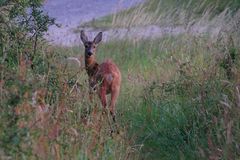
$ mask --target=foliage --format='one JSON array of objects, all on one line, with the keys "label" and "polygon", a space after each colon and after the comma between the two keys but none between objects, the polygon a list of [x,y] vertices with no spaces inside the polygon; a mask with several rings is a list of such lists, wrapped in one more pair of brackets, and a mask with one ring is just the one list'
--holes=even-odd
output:
[{"label": "foliage", "polygon": [[[82,47],[72,47],[52,46],[46,43],[42,38],[49,25],[54,24],[53,20],[41,11],[41,1],[17,0],[19,1],[1,1],[0,5],[1,69],[0,94],[1,98],[0,117],[0,159],[239,159],[240,155],[239,150],[240,139],[239,132],[239,108],[240,104],[239,81],[239,31],[237,23],[238,19],[235,14],[228,18],[229,26],[221,26],[224,30],[214,37],[207,35],[199,35],[195,36],[188,33],[176,36],[166,36],[158,39],[130,40],[122,40],[107,42],[98,46],[97,58],[100,63],[110,56],[120,68],[123,80],[117,107],[117,121],[115,125],[111,120],[110,115],[102,113],[102,107],[96,95],[91,103],[88,97],[87,76],[84,69],[83,55],[79,55],[79,51],[83,51]],[[67,59],[71,56],[80,61],[76,63]],[[232,7],[238,7],[238,1],[228,4]],[[166,5],[174,5],[177,1],[166,1]],[[156,6],[152,0],[152,7]]]},{"label": "foliage", "polygon": [[45,63],[43,61],[39,62],[38,58],[40,54],[38,48],[42,45],[40,41],[44,34],[47,30],[49,25],[54,24],[54,20],[44,13],[41,9],[42,0],[29,1],[25,0],[14,1],[0,1],[0,44],[1,78],[0,82],[1,86],[1,116],[0,128],[1,132],[0,137],[1,141],[0,145],[6,154],[15,155],[26,153],[27,155],[30,153],[22,151],[20,144],[25,140],[28,135],[28,128],[18,128],[19,116],[17,116],[15,110],[17,106],[26,104],[25,101],[28,96],[27,94],[33,90],[33,80],[26,79],[28,75],[28,70],[37,71],[35,66]]}]

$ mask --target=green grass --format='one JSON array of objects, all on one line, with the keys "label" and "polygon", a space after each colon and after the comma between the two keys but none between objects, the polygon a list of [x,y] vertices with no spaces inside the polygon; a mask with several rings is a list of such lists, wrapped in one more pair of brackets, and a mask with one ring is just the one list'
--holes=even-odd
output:
[{"label": "green grass", "polygon": [[[152,41],[148,40],[138,42],[137,44],[130,41],[114,41],[100,45],[98,50],[97,57],[98,61],[102,62],[107,58],[111,58],[120,67],[123,77],[123,82],[120,96],[117,107],[119,125],[127,130],[125,139],[130,145],[131,150],[136,151],[130,156],[146,159],[206,159],[211,156],[216,156],[214,151],[217,147],[223,152],[219,155],[226,160],[229,156],[238,157],[237,149],[233,144],[239,142],[238,133],[239,122],[237,107],[233,105],[229,111],[220,101],[225,101],[230,104],[235,104],[236,100],[234,88],[235,80],[230,81],[226,87],[223,81],[227,79],[225,70],[222,68],[218,59],[219,54],[214,54],[215,50],[221,50],[221,47],[214,43],[206,37],[194,37],[187,35],[183,35],[178,37],[167,37]],[[232,136],[234,137],[233,143],[228,147],[225,129],[227,124],[234,120]],[[233,116],[231,120],[225,117],[227,113]],[[239,67],[238,61],[234,66],[237,71]],[[213,146],[208,145],[211,139]],[[221,57],[224,58],[224,53],[221,53]],[[213,47],[206,46],[210,43]],[[78,49],[83,51],[83,48]]]},{"label": "green grass", "polygon": [[[238,20],[230,18],[229,23],[232,29],[213,37],[209,35],[194,36],[187,33],[176,36],[167,36],[152,40],[116,40],[100,44],[97,53],[97,60],[99,64],[110,57],[120,68],[122,75],[122,83],[120,96],[117,102],[117,128],[119,132],[110,133],[111,129],[116,130],[116,126],[112,123],[110,115],[102,114],[102,107],[97,95],[91,103],[88,96],[88,79],[84,66],[84,47],[71,47],[51,46],[39,42],[36,54],[31,65],[23,66],[20,62],[20,56],[23,52],[9,48],[8,61],[1,62],[1,74],[0,89],[1,93],[0,124],[0,160],[9,157],[13,159],[58,159],[103,159],[209,159],[213,158],[226,159],[239,159],[240,127],[240,95],[239,91],[240,63],[239,29],[233,25]],[[162,1],[163,8],[171,7],[176,8],[177,1]],[[81,66],[75,65],[73,61],[68,61],[67,57],[81,57]],[[137,16],[142,10],[137,7],[126,12]],[[157,1],[150,1],[148,13],[154,11]],[[47,111],[42,112],[39,107],[48,107]],[[36,121],[41,115],[45,121],[40,122]],[[23,69],[26,74],[25,79],[21,79]],[[234,6],[239,4],[238,1],[231,1]],[[184,1],[182,7],[186,7],[188,1]],[[113,24],[118,26],[117,17]],[[222,2],[218,5],[225,5],[226,1]],[[192,6],[197,1],[192,1]],[[136,25],[135,21],[132,25]]]},{"label": "green grass", "polygon": [[[40,88],[47,89],[43,103],[50,106],[51,115],[49,121],[50,127],[56,121],[57,111],[63,106],[66,110],[58,119],[61,131],[59,137],[53,141],[47,141],[42,145],[50,147],[59,146],[60,157],[67,159],[87,159],[91,158],[104,159],[157,159],[207,159],[212,156],[219,156],[223,159],[234,159],[239,158],[237,145],[240,141],[239,132],[239,119],[238,98],[239,94],[236,90],[236,85],[239,81],[239,46],[234,43],[236,57],[232,68],[233,78],[227,81],[226,68],[222,67],[221,63],[227,63],[224,57],[228,54],[228,50],[222,50],[231,44],[227,41],[220,41],[214,42],[208,37],[196,37],[185,34],[177,37],[166,37],[155,40],[145,40],[137,42],[121,40],[104,43],[98,47],[97,58],[99,62],[103,62],[106,58],[111,58],[120,68],[123,79],[120,96],[117,105],[117,122],[119,134],[114,133],[111,137],[109,131],[111,126],[106,115],[102,115],[100,103],[97,96],[92,104],[88,98],[87,76],[83,68],[78,69],[73,66],[66,66],[66,57],[73,56],[83,56],[83,48],[74,47],[70,48],[56,47],[58,48],[47,47],[42,50],[43,55],[35,59],[33,71],[28,70],[27,81],[19,81],[17,77],[11,81],[7,81],[5,87],[8,91],[2,103],[9,107],[23,107],[27,104],[33,107],[33,113],[35,113],[32,101],[32,93]],[[48,126],[44,130],[40,128],[25,130],[17,127],[20,121],[27,120],[35,115],[27,112],[17,116],[10,112],[5,114],[4,110],[10,110],[4,106],[1,119],[6,124],[0,126],[3,131],[0,136],[3,141],[1,143],[7,151],[8,155],[15,157],[32,157],[35,153],[33,147],[41,134],[49,134]],[[72,91],[73,85],[77,81],[79,85],[79,92]],[[56,157],[51,151],[46,154],[49,159]],[[14,76],[4,72],[9,79]],[[84,116],[88,120],[88,126],[84,122]],[[40,98],[38,103],[43,102]],[[18,119],[13,120],[14,116]]]}]

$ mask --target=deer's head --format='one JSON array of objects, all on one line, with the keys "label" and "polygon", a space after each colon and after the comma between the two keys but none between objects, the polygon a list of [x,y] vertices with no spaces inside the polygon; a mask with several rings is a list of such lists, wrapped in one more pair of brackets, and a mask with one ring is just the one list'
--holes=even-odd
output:
[{"label": "deer's head", "polygon": [[85,56],[88,58],[92,56],[95,56],[96,52],[96,48],[99,43],[101,42],[102,38],[102,32],[99,32],[96,37],[95,37],[93,41],[89,41],[88,38],[83,30],[81,32],[81,39],[84,45],[85,49]]}]

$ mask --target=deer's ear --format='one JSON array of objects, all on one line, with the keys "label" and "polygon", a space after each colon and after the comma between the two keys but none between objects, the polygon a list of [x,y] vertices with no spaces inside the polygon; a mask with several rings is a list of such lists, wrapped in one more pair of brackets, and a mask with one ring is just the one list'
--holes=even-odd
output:
[{"label": "deer's ear", "polygon": [[102,40],[102,32],[99,32],[97,36],[95,37],[93,42],[96,44],[100,43]]},{"label": "deer's ear", "polygon": [[88,38],[83,30],[81,30],[81,39],[84,44],[88,41]]}]

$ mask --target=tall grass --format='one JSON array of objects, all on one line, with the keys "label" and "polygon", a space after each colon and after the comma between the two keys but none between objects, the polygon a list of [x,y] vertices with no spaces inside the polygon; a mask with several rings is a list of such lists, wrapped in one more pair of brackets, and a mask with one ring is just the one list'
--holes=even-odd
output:
[{"label": "tall grass", "polygon": [[[148,39],[142,40],[116,40],[98,45],[97,58],[100,64],[107,58],[111,58],[119,66],[123,78],[120,97],[117,102],[117,123],[114,124],[108,114],[103,114],[99,98],[95,96],[93,102],[89,102],[87,76],[84,68],[83,47],[73,47],[51,46],[39,40],[36,54],[32,64],[27,64],[18,51],[16,57],[12,56],[9,61],[1,64],[1,75],[0,88],[1,92],[0,125],[0,159],[236,159],[240,158],[239,146],[240,142],[239,127],[240,102],[239,83],[239,58],[240,48],[239,44],[238,11],[234,13],[231,17],[216,13],[217,21],[212,22],[215,26],[219,20],[227,21],[229,25],[220,25],[223,29],[217,36],[201,35],[195,36],[187,33],[176,36],[167,36],[153,40]],[[137,22],[142,26],[144,21],[141,10],[137,7],[125,12],[130,16],[122,23],[131,26]],[[145,13],[154,21],[154,16],[150,13],[156,5],[157,1],[151,1],[149,11]],[[120,13],[110,23],[117,26],[124,13]],[[175,1],[161,1],[161,5],[172,6],[177,9]],[[72,61],[67,57],[78,57],[80,64]],[[228,5],[232,7],[238,4],[238,0]],[[168,15],[167,11],[158,10],[153,13],[162,12]],[[185,0],[182,7],[190,5]],[[197,18],[204,19],[199,15],[193,15]],[[132,15],[137,18],[134,22]],[[152,20],[146,24],[152,24]]]},{"label": "tall grass", "polygon": [[[98,49],[97,56],[98,61],[102,62],[107,58],[111,58],[119,66],[123,76],[123,82],[117,106],[117,129],[119,133],[115,132],[111,135],[111,130],[116,128],[106,115],[102,115],[101,105],[97,96],[94,102],[90,102],[88,98],[87,76],[84,70],[83,62],[74,66],[72,61],[68,62],[67,57],[71,56],[82,57],[83,48],[43,47],[42,56],[36,58],[34,71],[28,70],[25,82],[19,81],[16,74],[16,78],[7,80],[3,87],[6,91],[2,103],[9,107],[14,107],[15,112],[5,112],[6,107],[2,108],[1,116],[2,124],[1,144],[6,150],[7,155],[21,159],[25,157],[37,158],[86,159],[204,159],[220,157],[224,159],[236,159],[239,155],[238,145],[239,141],[239,93],[238,88],[239,78],[239,47],[235,42],[228,39],[221,39],[215,42],[207,37],[197,37],[185,34],[177,37],[165,37],[157,40],[131,41],[117,41],[101,44]],[[228,56],[234,50],[235,59],[230,68],[231,79],[227,79],[228,70],[225,66],[229,66]],[[37,122],[39,114],[44,116],[43,121]],[[48,112],[42,112],[39,106],[48,108]],[[10,74],[9,78],[14,76]]]},{"label": "tall grass", "polygon": [[[102,18],[85,23],[80,25],[79,28],[89,27],[105,29],[112,28],[123,28],[140,27],[152,25],[168,27],[179,26],[191,27],[191,26],[196,24],[196,27],[205,27],[211,24],[215,26],[210,27],[217,27],[222,24],[220,24],[219,20],[223,20],[223,23],[227,23],[227,20],[238,11],[240,5],[239,1],[235,0],[228,1],[226,0],[219,1],[215,0],[210,1],[210,0],[199,1],[195,0],[185,1],[169,0],[171,1],[159,0],[147,0],[145,2],[127,10],[122,11]],[[199,22],[203,22],[200,25]]]},{"label": "tall grass", "polygon": [[[239,46],[234,42],[228,39],[224,39],[214,42],[207,37],[197,37],[184,34],[177,37],[167,37],[156,40],[147,40],[138,42],[128,41],[114,41],[100,45],[97,54],[97,58],[101,63],[107,57],[111,57],[120,67],[123,77],[123,83],[120,97],[118,101],[117,110],[118,124],[126,131],[124,140],[128,145],[127,150],[131,152],[128,158],[153,159],[203,159],[220,157],[224,159],[233,159],[239,157],[238,149],[236,145],[239,143],[238,133],[239,117],[238,101],[239,65]],[[232,78],[228,80],[228,72],[224,65],[228,63],[226,56],[232,52],[229,46],[235,48],[235,61],[231,67]],[[78,52],[73,53],[79,56]],[[72,51],[77,50],[75,47]]]}]

